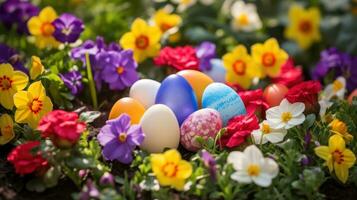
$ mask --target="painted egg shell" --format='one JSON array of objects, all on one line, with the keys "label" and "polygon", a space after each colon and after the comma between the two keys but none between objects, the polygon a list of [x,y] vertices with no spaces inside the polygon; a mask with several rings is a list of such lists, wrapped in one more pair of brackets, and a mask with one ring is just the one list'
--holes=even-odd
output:
[{"label": "painted egg shell", "polygon": [[210,77],[216,82],[220,82],[224,83],[225,82],[226,70],[223,65],[223,64],[222,60],[218,59],[211,59],[210,62],[211,66],[212,66],[210,70],[207,70],[203,71],[204,73]]},{"label": "painted egg shell", "polygon": [[191,86],[195,93],[198,105],[201,107],[201,103],[202,95],[205,89],[209,84],[213,83],[213,81],[210,77],[203,73],[199,71],[193,70],[183,70],[177,73],[177,74],[181,76],[186,79]]},{"label": "painted egg shell", "polygon": [[348,96],[348,100],[349,104],[352,104],[353,97],[357,96],[357,89],[356,89]]},{"label": "painted egg shell", "polygon": [[161,84],[158,82],[154,80],[148,79],[142,79],[137,81],[131,86],[129,94],[130,97],[140,102],[146,109],[155,104],[155,100],[157,93],[158,90]]},{"label": "painted egg shell", "polygon": [[197,151],[202,147],[197,143],[196,138],[200,136],[206,141],[209,137],[214,139],[219,130],[222,128],[222,121],[219,113],[215,110],[208,108],[204,108],[206,109],[201,109],[193,113],[185,120],[181,126],[181,136],[180,140],[182,145],[188,150],[193,151]]},{"label": "painted egg shell", "polygon": [[228,120],[235,116],[240,115],[246,114],[246,109],[243,102],[240,97],[233,89],[222,83],[212,83],[205,89],[202,100],[202,104],[203,108],[211,108],[217,110],[220,114],[224,124],[225,125],[227,124]]},{"label": "painted egg shell", "polygon": [[188,82],[182,77],[178,75],[174,74],[169,76],[162,82],[156,97],[155,104],[162,104],[166,105],[174,112],[179,123],[180,124],[192,113],[198,109],[198,106],[194,92],[192,88]]},{"label": "painted egg shell", "polygon": [[140,147],[144,150],[148,151],[150,153],[157,153],[161,152],[166,148],[177,148],[179,144],[180,138],[180,130],[178,122],[172,110],[168,107],[162,104],[158,104],[150,107],[144,114],[141,119],[140,124],[145,135],[145,138],[143,142]]},{"label": "painted egg shell", "polygon": [[271,84],[265,88],[263,95],[263,96],[270,107],[278,106],[280,103],[285,97],[285,96],[288,91],[288,89],[285,85],[276,83],[278,84]]},{"label": "painted egg shell", "polygon": [[113,106],[111,110],[109,115],[109,119],[113,119],[118,117],[122,114],[125,113],[129,115],[131,119],[131,123],[134,124],[138,124],[141,118],[145,111],[145,109],[143,105],[141,103],[134,99],[132,98],[126,97],[118,100]]}]

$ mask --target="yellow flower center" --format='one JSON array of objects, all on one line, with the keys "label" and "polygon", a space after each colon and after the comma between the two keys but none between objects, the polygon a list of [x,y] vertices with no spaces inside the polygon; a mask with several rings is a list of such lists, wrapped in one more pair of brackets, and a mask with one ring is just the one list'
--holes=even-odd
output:
[{"label": "yellow flower center", "polygon": [[281,120],[285,123],[286,123],[291,120],[292,116],[293,115],[289,112],[283,112],[281,116]]},{"label": "yellow flower center", "polygon": [[250,176],[259,176],[260,172],[260,168],[259,166],[255,164],[251,164],[250,167],[249,165],[247,170],[249,175]]},{"label": "yellow flower center", "polygon": [[246,64],[245,62],[241,60],[238,60],[234,62],[233,67],[234,72],[238,75],[242,75],[241,76],[245,74],[246,68]]},{"label": "yellow flower center", "polygon": [[118,68],[117,66],[117,70],[116,70],[119,75],[123,73],[124,71],[124,67],[119,66]]},{"label": "yellow flower center", "polygon": [[274,65],[276,62],[276,58],[274,54],[270,52],[266,52],[268,53],[264,53],[262,57],[262,64],[266,67],[270,67],[274,66]]},{"label": "yellow flower center", "polygon": [[333,91],[336,92],[337,92],[343,88],[343,83],[341,81],[337,80],[336,79],[333,83]]},{"label": "yellow flower center", "polygon": [[245,26],[249,24],[249,19],[247,15],[246,14],[242,14],[238,16],[236,20],[239,25]]},{"label": "yellow flower center", "polygon": [[312,29],[312,25],[310,21],[308,20],[302,20],[299,24],[299,29],[303,34],[307,34],[311,33]]},{"label": "yellow flower center", "polygon": [[37,99],[39,98],[35,98],[32,100],[33,101],[29,103],[29,107],[30,111],[34,113],[34,114],[38,114],[41,110],[43,106],[43,102],[40,100]]},{"label": "yellow flower center", "polygon": [[171,25],[167,23],[161,23],[160,25],[160,29],[162,32],[166,32],[168,30],[172,28],[172,25]]},{"label": "yellow flower center", "polygon": [[178,166],[175,164],[171,162],[167,162],[169,163],[164,164],[162,168],[162,172],[163,172],[165,176],[170,177],[175,177],[178,170]]},{"label": "yellow flower center", "polygon": [[41,32],[43,36],[51,36],[55,30],[54,26],[50,23],[48,22],[46,22],[42,24],[41,28]]},{"label": "yellow flower center", "polygon": [[118,140],[123,143],[126,141],[127,135],[126,133],[120,133],[118,137]]},{"label": "yellow flower center", "polygon": [[149,39],[148,37],[144,35],[141,35],[137,37],[135,41],[135,44],[138,49],[142,49],[142,50],[147,48],[149,44]]},{"label": "yellow flower center", "polygon": [[271,131],[271,129],[269,125],[268,124],[264,124],[263,122],[261,129],[261,131],[265,134],[269,134]]},{"label": "yellow flower center", "polygon": [[333,160],[335,163],[342,164],[344,161],[344,156],[342,152],[338,150],[335,150],[332,154]]},{"label": "yellow flower center", "polygon": [[11,77],[4,76],[2,77],[0,77],[0,90],[5,91],[5,90],[9,90],[12,86],[12,82],[14,82],[9,78]]}]

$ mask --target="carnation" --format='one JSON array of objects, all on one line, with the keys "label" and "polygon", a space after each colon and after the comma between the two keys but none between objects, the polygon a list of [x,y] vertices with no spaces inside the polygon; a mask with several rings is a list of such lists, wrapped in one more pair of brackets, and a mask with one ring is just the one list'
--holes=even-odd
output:
[{"label": "carnation", "polygon": [[301,68],[300,67],[296,67],[294,66],[294,62],[290,57],[282,67],[279,76],[272,78],[272,82],[282,84],[288,87],[289,88],[303,81],[303,72]]},{"label": "carnation", "polygon": [[36,172],[40,172],[48,169],[48,161],[42,157],[41,153],[40,151],[36,151],[34,150],[40,146],[40,142],[38,141],[29,141],[16,147],[11,151],[7,158],[7,160],[13,164],[15,168],[17,174],[23,175],[32,173],[36,171]]},{"label": "carnation", "polygon": [[263,97],[263,90],[261,89],[256,89],[258,90],[245,91],[239,92],[239,95],[244,103],[245,107],[246,107],[247,113],[254,113],[260,117],[265,118],[265,112],[269,107],[268,103],[267,103]]},{"label": "carnation", "polygon": [[190,46],[184,46],[182,47],[178,47],[174,48],[170,47],[166,47],[161,50],[159,54],[154,60],[155,65],[162,66],[169,66],[179,71],[188,69],[197,70],[199,69],[199,60],[196,55],[196,49]]},{"label": "carnation", "polygon": [[223,147],[227,147],[231,148],[236,147],[241,144],[245,142],[246,138],[250,136],[252,131],[258,129],[259,129],[259,121],[256,115],[252,113],[248,113],[247,115],[242,115],[234,117],[228,121],[228,126],[227,124],[226,132],[220,139],[220,145]]},{"label": "carnation", "polygon": [[85,130],[86,126],[85,122],[81,122],[77,119],[79,119],[78,114],[74,112],[68,112],[61,110],[56,110],[51,112],[40,120],[38,128],[42,133],[41,136],[44,138],[49,137],[52,141],[57,147],[69,147],[75,144],[79,140],[81,133]]}]

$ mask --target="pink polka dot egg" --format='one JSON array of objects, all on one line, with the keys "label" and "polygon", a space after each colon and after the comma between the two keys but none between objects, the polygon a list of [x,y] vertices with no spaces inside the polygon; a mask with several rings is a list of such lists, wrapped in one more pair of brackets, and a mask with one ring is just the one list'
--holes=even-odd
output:
[{"label": "pink polka dot egg", "polygon": [[195,139],[200,136],[206,141],[209,137],[214,139],[219,130],[222,128],[222,120],[219,112],[213,109],[209,108],[205,108],[197,111],[188,116],[185,120],[181,126],[181,133],[180,142],[187,150],[192,151],[196,151],[201,148],[200,144]]}]

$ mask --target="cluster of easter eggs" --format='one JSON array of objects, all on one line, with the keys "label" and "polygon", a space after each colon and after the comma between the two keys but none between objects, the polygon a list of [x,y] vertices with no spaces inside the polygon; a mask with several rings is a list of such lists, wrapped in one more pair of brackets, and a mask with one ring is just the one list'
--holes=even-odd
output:
[{"label": "cluster of easter eggs", "polygon": [[151,153],[161,152],[166,148],[177,148],[180,142],[187,149],[191,151],[197,151],[202,147],[197,142],[197,137],[202,137],[205,141],[209,138],[214,138],[220,129],[227,124],[228,120],[235,116],[245,114],[246,110],[244,104],[238,94],[232,89],[223,83],[215,82],[208,76],[201,72],[193,70],[184,70],[167,77],[160,83],[156,81],[147,79],[139,80],[133,84],[130,90],[129,96],[118,100],[114,105],[109,115],[109,119],[115,118],[124,113],[128,114],[131,118],[131,124],[140,124],[145,135],[145,138],[141,148]]}]

